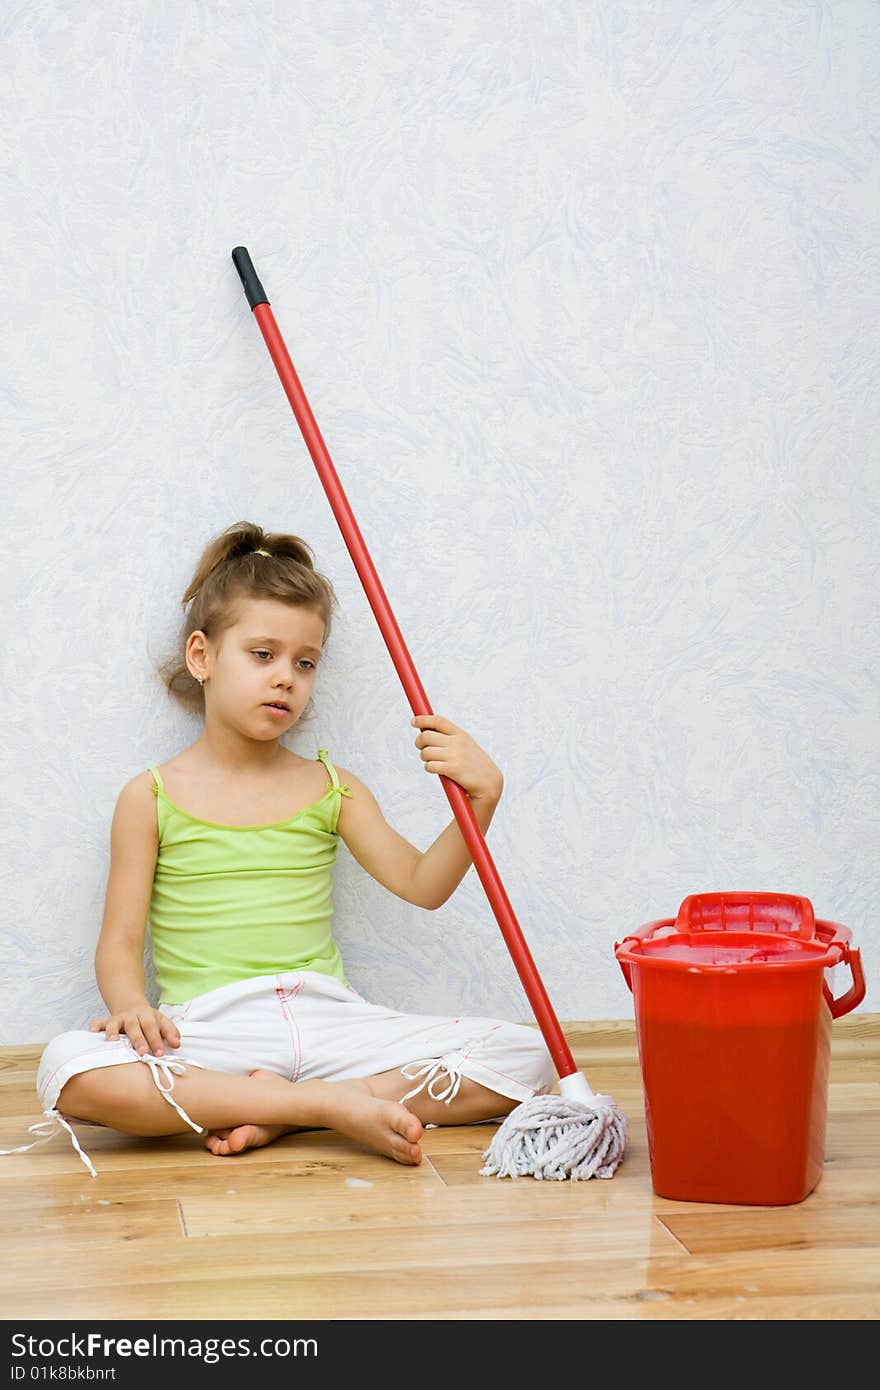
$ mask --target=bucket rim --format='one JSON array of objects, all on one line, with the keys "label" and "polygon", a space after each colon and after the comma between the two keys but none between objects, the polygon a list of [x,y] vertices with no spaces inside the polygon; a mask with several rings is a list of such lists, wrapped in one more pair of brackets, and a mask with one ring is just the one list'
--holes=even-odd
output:
[{"label": "bucket rim", "polygon": [[[837,940],[807,939],[773,931],[761,932],[746,930],[739,932],[722,929],[712,933],[701,929],[695,932],[673,932],[651,938],[630,936],[615,944],[615,957],[633,966],[690,973],[734,974],[759,971],[813,971],[831,968],[841,962],[844,952],[844,942]],[[710,960],[700,961],[697,955],[689,959],[662,957],[663,947],[685,944],[697,951],[725,945],[733,950],[737,945],[757,947],[763,942],[779,947],[781,939],[785,941],[788,954],[775,959],[750,960],[718,962]],[[659,948],[656,952],[643,949],[651,946]]]}]

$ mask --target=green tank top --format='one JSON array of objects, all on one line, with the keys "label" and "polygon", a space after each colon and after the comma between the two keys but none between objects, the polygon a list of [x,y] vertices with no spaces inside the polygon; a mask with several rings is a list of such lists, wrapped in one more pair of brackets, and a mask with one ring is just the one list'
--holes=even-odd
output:
[{"label": "green tank top", "polygon": [[342,796],[352,796],[348,787],[342,785],[325,749],[317,750],[331,780],[325,795],[289,820],[264,826],[242,827],[212,823],[191,816],[169,801],[157,766],[150,766],[157,803],[159,846],[148,919],[161,1004],[178,1004],[224,985],[252,977],[302,969],[331,975],[347,985],[340,953],[331,932],[333,867],[338,847],[337,825]]}]

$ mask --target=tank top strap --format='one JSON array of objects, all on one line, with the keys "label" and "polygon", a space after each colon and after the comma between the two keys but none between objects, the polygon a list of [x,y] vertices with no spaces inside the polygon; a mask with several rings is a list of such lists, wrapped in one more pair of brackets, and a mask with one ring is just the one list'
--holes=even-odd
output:
[{"label": "tank top strap", "polygon": [[347,784],[341,784],[336,770],[329,758],[327,749],[318,749],[317,754],[318,759],[322,762],[332,781],[332,789],[339,792],[340,796],[346,796],[350,798],[353,796]]},{"label": "tank top strap", "polygon": [[157,809],[157,824],[160,846],[163,842],[165,829],[169,814],[169,805],[165,791],[162,777],[156,765],[150,765],[149,770],[153,780],[149,786],[156,799]]}]

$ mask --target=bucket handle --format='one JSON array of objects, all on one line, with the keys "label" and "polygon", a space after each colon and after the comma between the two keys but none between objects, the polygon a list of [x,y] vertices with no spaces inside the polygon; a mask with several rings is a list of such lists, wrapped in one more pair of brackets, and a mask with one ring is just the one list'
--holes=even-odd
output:
[{"label": "bucket handle", "polygon": [[629,963],[625,961],[619,956],[617,958],[627,986],[631,993],[633,993],[631,969]]},{"label": "bucket handle", "polygon": [[645,939],[656,933],[664,932],[668,933],[674,931],[674,920],[669,918],[653,921],[645,924],[634,932],[630,932],[620,941],[614,943],[614,951],[629,991],[633,993],[631,964],[623,958],[622,952],[633,944],[637,946]]},{"label": "bucket handle", "polygon": [[849,946],[842,942],[835,942],[841,951],[842,963],[849,965],[852,981],[850,989],[843,995],[835,999],[829,987],[823,977],[823,993],[833,1018],[837,1018],[853,1010],[864,999],[866,988],[859,948]]}]

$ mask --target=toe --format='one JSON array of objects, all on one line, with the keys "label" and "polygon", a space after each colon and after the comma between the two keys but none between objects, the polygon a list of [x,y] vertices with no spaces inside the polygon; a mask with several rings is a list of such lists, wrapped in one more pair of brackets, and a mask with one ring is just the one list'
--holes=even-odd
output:
[{"label": "toe", "polygon": [[395,1137],[393,1145],[393,1150],[396,1158],[403,1163],[416,1165],[421,1162],[422,1155],[419,1144],[411,1142],[403,1136]]},{"label": "toe", "polygon": [[416,1144],[422,1135],[423,1129],[422,1123],[416,1115],[406,1110],[399,1118],[398,1132],[411,1144]]},{"label": "toe", "polygon": [[228,1129],[224,1129],[210,1134],[205,1142],[212,1153],[219,1156],[229,1156],[233,1151],[229,1142],[232,1131]]}]

